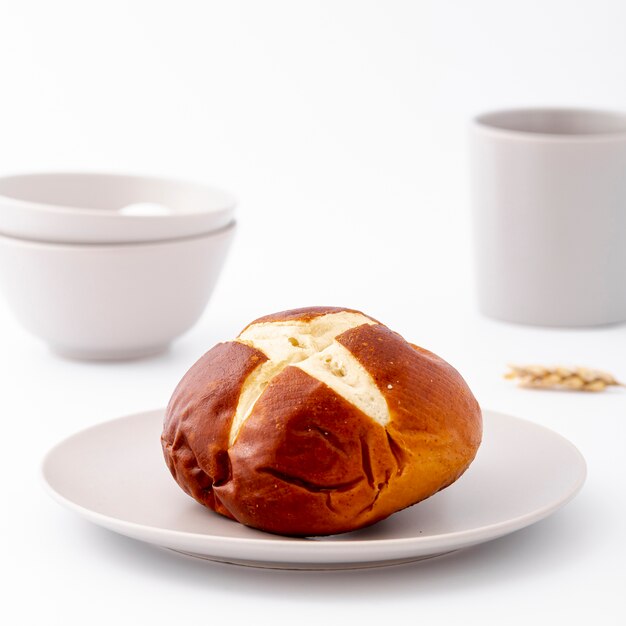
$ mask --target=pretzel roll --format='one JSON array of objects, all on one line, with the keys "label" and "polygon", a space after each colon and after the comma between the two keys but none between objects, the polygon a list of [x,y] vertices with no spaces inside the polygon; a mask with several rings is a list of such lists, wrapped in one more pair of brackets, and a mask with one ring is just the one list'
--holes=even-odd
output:
[{"label": "pretzel roll", "polygon": [[270,532],[298,536],[325,535],[353,530],[373,523],[426,498],[454,482],[470,465],[481,441],[482,421],[479,405],[460,374],[440,357],[409,343],[381,323],[355,310],[315,307],[282,312],[260,318],[246,327],[234,341],[219,344],[206,353],[182,378],[167,407],[162,444],[167,465],[181,488],[202,504],[241,523]]}]

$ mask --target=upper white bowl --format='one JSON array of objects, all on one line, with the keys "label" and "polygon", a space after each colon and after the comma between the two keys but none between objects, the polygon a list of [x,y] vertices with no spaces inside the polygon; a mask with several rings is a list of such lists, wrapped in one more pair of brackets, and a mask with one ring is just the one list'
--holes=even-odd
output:
[{"label": "upper white bowl", "polygon": [[236,199],[227,192],[197,184],[166,179],[123,175],[87,173],[41,173],[0,177],[0,234],[34,240],[61,243],[129,243],[166,240],[198,235],[221,229],[233,221]]}]

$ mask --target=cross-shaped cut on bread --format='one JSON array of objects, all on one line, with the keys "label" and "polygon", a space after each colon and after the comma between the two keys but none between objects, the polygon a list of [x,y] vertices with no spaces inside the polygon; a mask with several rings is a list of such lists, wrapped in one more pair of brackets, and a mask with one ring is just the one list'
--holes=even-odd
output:
[{"label": "cross-shaped cut on bread", "polygon": [[377,422],[384,426],[389,420],[389,413],[386,402],[369,373],[350,352],[337,341],[338,336],[351,329],[366,324],[372,325],[376,322],[360,313],[341,311],[304,320],[273,321],[254,323],[247,327],[236,340],[263,352],[268,360],[261,364],[245,381],[231,428],[229,443],[233,444],[242,425],[249,416],[255,404],[271,380],[288,366],[295,366],[324,383]]}]

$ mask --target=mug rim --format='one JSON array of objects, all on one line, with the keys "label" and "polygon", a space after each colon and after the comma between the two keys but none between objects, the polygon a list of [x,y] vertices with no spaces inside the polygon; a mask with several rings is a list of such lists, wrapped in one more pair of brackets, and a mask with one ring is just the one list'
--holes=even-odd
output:
[{"label": "mug rim", "polygon": [[[547,106],[530,106],[493,109],[474,115],[472,119],[472,127],[479,131],[513,139],[531,141],[582,142],[591,142],[621,140],[626,140],[626,111],[585,107]],[[497,124],[497,118],[511,118],[515,116],[540,116],[547,115],[573,118],[575,116],[593,118],[597,121],[606,122],[607,126],[613,125],[613,129],[599,130],[562,132],[519,128],[520,124],[507,125],[504,120]]]}]

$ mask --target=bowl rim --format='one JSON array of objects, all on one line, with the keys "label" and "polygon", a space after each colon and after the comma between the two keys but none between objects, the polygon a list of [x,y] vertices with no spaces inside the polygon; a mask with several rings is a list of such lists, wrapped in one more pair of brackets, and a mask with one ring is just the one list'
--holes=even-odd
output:
[{"label": "bowl rim", "polygon": [[36,248],[47,248],[59,251],[64,250],[95,250],[129,248],[143,248],[154,246],[172,245],[200,239],[208,239],[225,235],[236,229],[238,222],[233,219],[227,224],[219,228],[187,236],[149,240],[92,243],[88,242],[61,242],[38,239],[19,237],[0,232],[0,241],[11,245]]},{"label": "bowl rim", "polygon": [[70,206],[61,204],[33,201],[12,196],[0,191],[0,204],[8,202],[15,205],[29,208],[51,214],[57,213],[72,216],[81,216],[85,218],[137,220],[145,221],[149,220],[162,221],[232,211],[238,203],[237,197],[229,191],[218,187],[186,179],[173,177],[125,173],[112,171],[66,170],[17,173],[0,176],[0,186],[3,181],[22,179],[48,177],[52,178],[57,177],[69,178],[74,177],[93,177],[103,179],[109,179],[141,181],[149,183],[161,183],[179,185],[198,189],[221,196],[223,200],[222,206],[208,210],[192,211],[178,211],[174,213],[149,215],[126,215],[116,210]]}]

